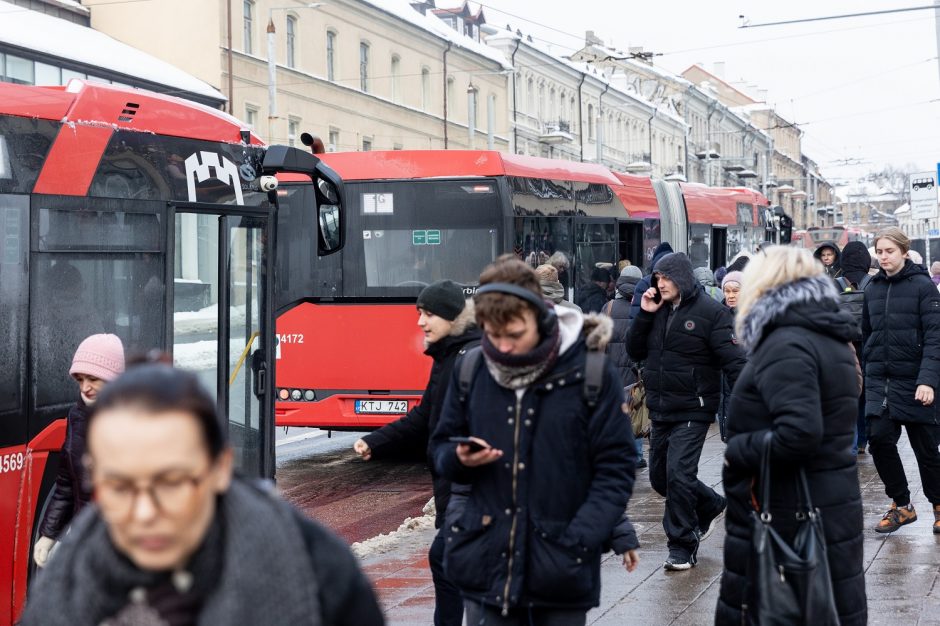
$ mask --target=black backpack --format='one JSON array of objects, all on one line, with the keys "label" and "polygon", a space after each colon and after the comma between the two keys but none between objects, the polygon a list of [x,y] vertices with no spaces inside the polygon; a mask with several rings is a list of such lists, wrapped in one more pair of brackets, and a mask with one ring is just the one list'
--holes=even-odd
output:
[{"label": "black backpack", "polygon": [[[588,349],[586,357],[582,395],[587,405],[592,408],[596,406],[603,387],[606,356],[604,352]],[[481,360],[482,348],[478,345],[466,352],[461,362],[458,381],[459,391],[459,399],[462,404],[467,402],[472,381]]]},{"label": "black backpack", "polygon": [[864,290],[871,281],[871,275],[866,275],[855,289],[845,277],[840,277],[835,279],[841,291],[839,303],[840,309],[851,314],[856,321],[856,331],[853,341],[857,342],[862,340],[862,319],[864,303]]}]

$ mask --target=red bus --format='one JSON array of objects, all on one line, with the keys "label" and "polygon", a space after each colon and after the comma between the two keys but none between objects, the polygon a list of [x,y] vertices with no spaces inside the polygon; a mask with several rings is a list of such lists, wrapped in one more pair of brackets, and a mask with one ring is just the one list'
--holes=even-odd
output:
[{"label": "red bus", "polygon": [[873,243],[871,234],[859,228],[835,226],[830,228],[822,228],[814,227],[804,230],[797,230],[793,232],[791,244],[800,247],[815,251],[818,245],[826,241],[831,241],[836,243],[840,249],[851,241],[860,241],[870,247]]},{"label": "red bus", "polygon": [[[415,300],[422,287],[443,277],[457,281],[472,295],[480,270],[497,256],[510,250],[534,265],[562,252],[570,261],[570,268],[560,277],[572,301],[596,264],[626,259],[646,268],[659,241],[669,241],[677,251],[688,251],[697,266],[718,267],[744,247],[752,248],[766,238],[767,199],[749,189],[715,189],[693,184],[680,184],[615,172],[598,165],[482,151],[395,151],[391,152],[334,153],[319,155],[344,181],[349,237],[342,253],[320,260],[306,255],[296,233],[304,232],[283,208],[280,214],[278,240],[289,240],[287,255],[279,255],[277,424],[283,426],[313,426],[335,430],[371,430],[399,417],[419,400],[430,367],[416,323]],[[306,186],[284,180],[278,192],[302,202]],[[320,348],[332,356],[327,363],[314,358]]]},{"label": "red bus", "polygon": [[0,347],[4,369],[0,386],[0,626],[14,623],[22,610],[31,569],[34,535],[56,475],[69,406],[79,398],[75,383],[68,376],[69,363],[79,342],[91,333],[117,333],[129,354],[156,347],[171,353],[178,365],[196,370],[216,396],[234,444],[239,471],[250,476],[273,477],[274,266],[278,202],[274,174],[284,171],[300,172],[313,192],[291,210],[311,215],[309,239],[319,238],[314,254],[338,250],[342,244],[341,181],[312,154],[283,146],[266,147],[237,120],[209,107],[149,92],[73,81],[66,87],[37,87],[0,83],[0,318],[4,324]]}]

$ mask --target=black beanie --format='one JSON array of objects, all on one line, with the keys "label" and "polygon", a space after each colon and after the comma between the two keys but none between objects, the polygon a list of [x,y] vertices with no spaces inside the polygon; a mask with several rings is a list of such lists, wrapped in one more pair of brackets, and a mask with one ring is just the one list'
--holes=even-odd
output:
[{"label": "black beanie", "polygon": [[416,303],[417,307],[449,321],[454,321],[463,310],[466,304],[463,289],[451,280],[441,280],[427,286],[420,292]]}]

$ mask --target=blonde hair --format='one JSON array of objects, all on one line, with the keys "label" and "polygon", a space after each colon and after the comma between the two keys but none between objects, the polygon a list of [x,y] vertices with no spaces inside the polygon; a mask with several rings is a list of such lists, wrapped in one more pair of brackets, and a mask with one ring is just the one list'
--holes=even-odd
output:
[{"label": "blonde hair", "polygon": [[554,266],[547,264],[542,264],[535,268],[534,270],[540,281],[558,282],[558,271]]},{"label": "blonde hair", "polygon": [[767,292],[778,287],[801,279],[825,275],[825,269],[809,250],[788,246],[777,245],[765,248],[762,252],[751,256],[750,261],[744,271],[736,312],[736,332],[741,335],[749,312],[758,300]]},{"label": "blonde hair", "polygon": [[909,252],[911,245],[911,240],[906,236],[902,230],[896,227],[888,227],[878,232],[875,237],[875,245],[877,248],[877,243],[881,238],[886,238],[893,242],[905,253]]}]

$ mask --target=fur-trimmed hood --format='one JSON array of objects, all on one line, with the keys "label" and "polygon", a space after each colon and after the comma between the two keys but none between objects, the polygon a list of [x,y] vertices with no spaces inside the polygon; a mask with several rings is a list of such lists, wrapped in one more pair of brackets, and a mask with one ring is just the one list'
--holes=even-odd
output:
[{"label": "fur-trimmed hood", "polygon": [[564,353],[576,343],[579,338],[584,338],[587,348],[591,350],[605,350],[613,335],[613,321],[608,316],[598,313],[589,313],[585,314],[572,308],[557,306],[553,309],[557,315],[561,338],[560,353]]},{"label": "fur-trimmed hood", "polygon": [[753,353],[765,337],[775,328],[783,326],[800,326],[848,342],[854,337],[855,321],[853,317],[839,308],[838,293],[832,280],[824,274],[787,283],[765,292],[754,304],[745,317],[739,320],[738,326],[741,343],[749,354]]},{"label": "fur-trimmed hood", "polygon": [[[444,344],[453,339],[460,337],[469,331],[476,330],[475,311],[475,304],[472,298],[467,298],[465,302],[464,308],[454,321],[451,329],[447,336],[435,343]],[[428,342],[427,338],[424,338],[424,343],[425,353],[431,355],[429,351],[433,352],[432,348],[436,344]]]}]

